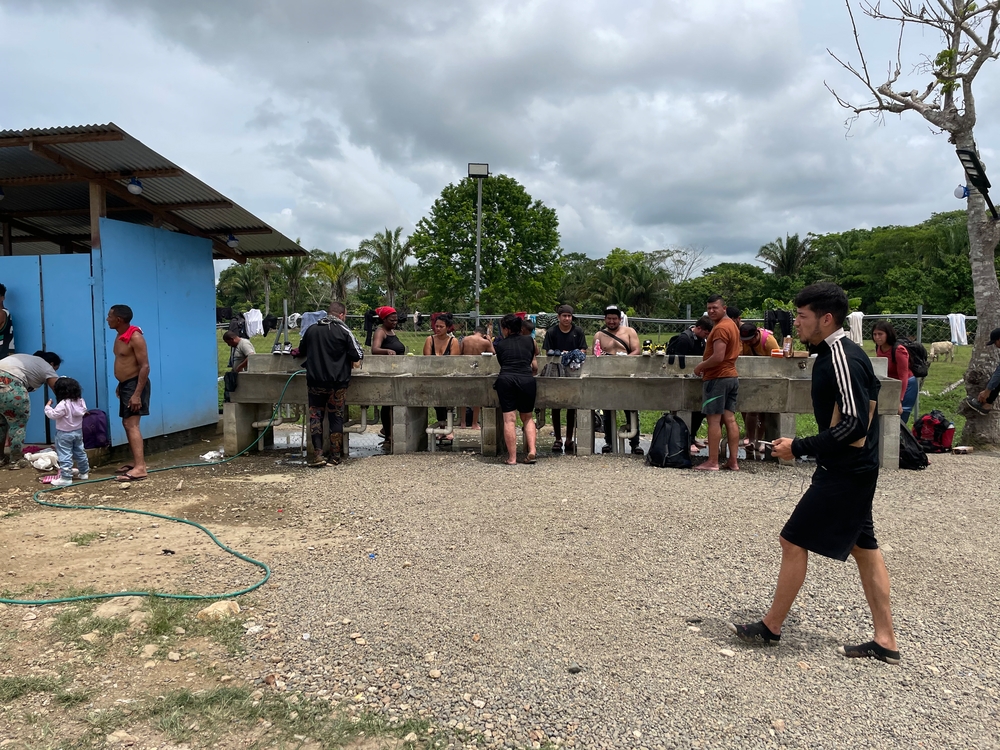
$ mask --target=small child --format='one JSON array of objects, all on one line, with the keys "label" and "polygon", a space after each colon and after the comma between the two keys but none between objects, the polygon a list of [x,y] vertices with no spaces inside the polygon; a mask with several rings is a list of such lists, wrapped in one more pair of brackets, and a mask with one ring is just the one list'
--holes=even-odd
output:
[{"label": "small child", "polygon": [[80,480],[87,480],[89,476],[89,461],[83,445],[82,422],[87,408],[82,396],[82,388],[77,380],[67,377],[60,377],[52,388],[58,403],[53,408],[51,399],[47,402],[44,410],[47,417],[55,420],[56,426],[55,447],[59,463],[60,475],[51,481],[51,485],[59,487],[72,485],[72,473],[74,458],[78,466]]}]

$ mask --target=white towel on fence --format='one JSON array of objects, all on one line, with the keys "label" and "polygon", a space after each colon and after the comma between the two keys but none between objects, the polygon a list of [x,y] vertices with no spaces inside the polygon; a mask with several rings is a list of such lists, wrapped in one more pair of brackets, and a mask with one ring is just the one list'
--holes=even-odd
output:
[{"label": "white towel on fence", "polygon": [[849,337],[851,341],[859,345],[863,345],[864,341],[863,336],[862,323],[864,315],[862,311],[856,311],[849,314],[848,318],[849,326]]},{"label": "white towel on fence", "polygon": [[254,308],[249,310],[244,314],[247,336],[250,337],[264,335],[263,324],[262,325],[263,315],[259,309]]},{"label": "white towel on fence", "polygon": [[964,346],[968,345],[966,326],[966,315],[959,313],[952,313],[947,315],[951,329],[951,342],[957,345]]},{"label": "white towel on fence", "polygon": [[302,316],[298,313],[293,313],[288,316],[288,326],[293,329],[297,327]]}]

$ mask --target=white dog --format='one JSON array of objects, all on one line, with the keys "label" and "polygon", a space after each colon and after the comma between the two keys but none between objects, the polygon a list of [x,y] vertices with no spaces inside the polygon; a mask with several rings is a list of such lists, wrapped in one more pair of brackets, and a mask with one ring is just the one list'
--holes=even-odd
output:
[{"label": "white dog", "polygon": [[942,341],[932,343],[929,353],[931,361],[937,361],[940,355],[942,360],[947,359],[952,362],[954,361],[954,345],[950,342]]}]

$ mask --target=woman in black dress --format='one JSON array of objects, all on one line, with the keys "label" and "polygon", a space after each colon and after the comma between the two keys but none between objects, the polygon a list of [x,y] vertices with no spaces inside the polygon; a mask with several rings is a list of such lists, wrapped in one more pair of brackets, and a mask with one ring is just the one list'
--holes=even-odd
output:
[{"label": "woman in black dress", "polygon": [[[405,346],[396,335],[395,330],[398,323],[398,314],[394,308],[387,306],[376,308],[375,312],[382,324],[375,330],[372,338],[371,351],[372,355],[381,355],[400,356],[405,354]],[[385,438],[383,448],[388,451],[392,446],[392,405],[383,405],[380,411],[380,418],[382,425],[381,433]]]},{"label": "woman in black dress", "polygon": [[537,372],[534,340],[528,336],[521,336],[521,318],[509,313],[500,322],[503,338],[495,343],[496,356],[500,366],[500,372],[494,385],[503,416],[503,434],[508,453],[507,465],[516,465],[517,442],[516,437],[516,413],[521,417],[527,453],[525,463],[535,463],[536,453],[536,429],[533,416],[536,394],[536,384],[534,376]]}]

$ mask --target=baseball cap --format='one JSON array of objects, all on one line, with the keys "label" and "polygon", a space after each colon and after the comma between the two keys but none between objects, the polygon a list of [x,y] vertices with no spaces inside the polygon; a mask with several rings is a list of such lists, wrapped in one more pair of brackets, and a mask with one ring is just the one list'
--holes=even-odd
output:
[{"label": "baseball cap", "polygon": [[747,322],[740,325],[740,337],[741,341],[751,341],[757,334],[758,330],[756,325],[752,323]]},{"label": "baseball cap", "polygon": [[621,318],[621,312],[620,308],[616,305],[608,305],[604,311],[604,315],[612,314],[617,315]]},{"label": "baseball cap", "polygon": [[1000,328],[996,328],[991,331],[990,335],[989,344],[995,344],[1000,338]]}]

